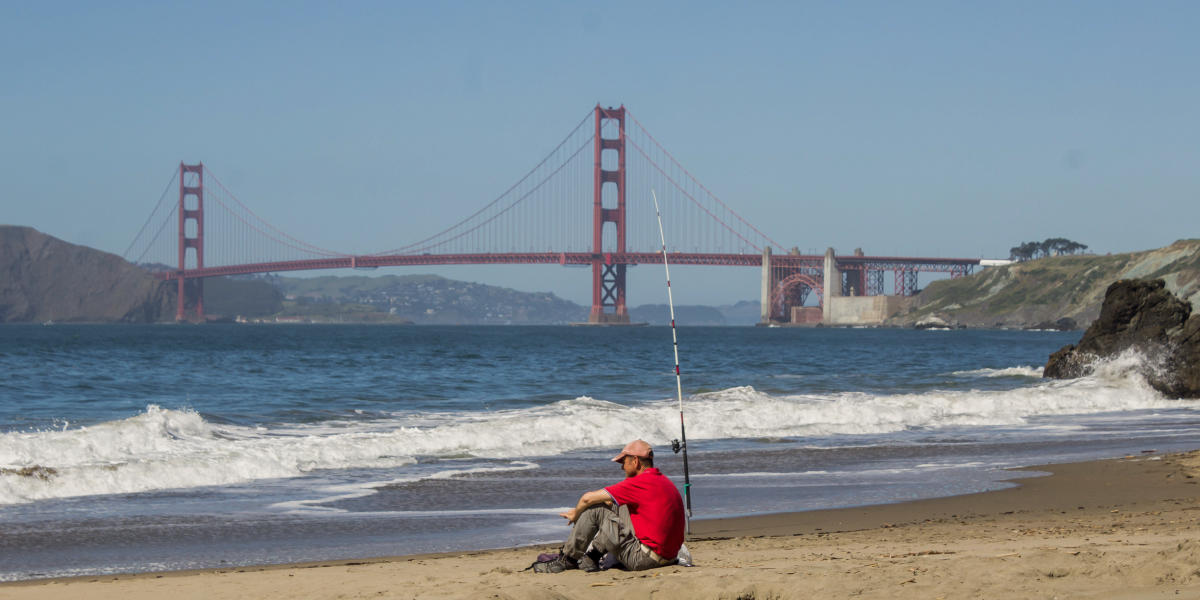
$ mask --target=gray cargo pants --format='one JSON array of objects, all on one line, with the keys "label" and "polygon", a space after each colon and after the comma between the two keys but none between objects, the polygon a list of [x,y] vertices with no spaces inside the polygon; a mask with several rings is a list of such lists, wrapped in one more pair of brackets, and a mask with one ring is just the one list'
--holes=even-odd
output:
[{"label": "gray cargo pants", "polygon": [[638,571],[673,564],[675,560],[663,560],[637,539],[629,515],[628,506],[611,507],[605,504],[597,504],[586,509],[579,515],[562,549],[565,555],[577,561],[583,557],[589,545],[603,553],[613,553],[628,570]]}]

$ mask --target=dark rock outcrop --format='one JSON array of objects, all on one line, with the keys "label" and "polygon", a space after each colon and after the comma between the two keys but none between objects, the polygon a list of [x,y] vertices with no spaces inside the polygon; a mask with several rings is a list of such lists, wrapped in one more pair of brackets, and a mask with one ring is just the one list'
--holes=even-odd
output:
[{"label": "dark rock outcrop", "polygon": [[1043,321],[1028,328],[1034,330],[1046,330],[1069,331],[1077,329],[1079,324],[1073,319],[1066,316],[1055,321]]},{"label": "dark rock outcrop", "polygon": [[28,227],[0,225],[0,322],[153,322],[174,314],[170,310],[175,297],[170,285],[155,279],[151,274],[115,255],[83,246],[68,243]]},{"label": "dark rock outcrop", "polygon": [[1200,314],[1193,316],[1190,304],[1181,300],[1166,290],[1164,280],[1120,280],[1110,285],[1106,292],[1099,317],[1089,326],[1078,345],[1068,345],[1051,355],[1044,369],[1044,377],[1061,378],[1079,377],[1091,373],[1096,361],[1116,356],[1131,348],[1141,351],[1153,364],[1146,364],[1142,374],[1154,388],[1171,397],[1184,398],[1200,398]]}]

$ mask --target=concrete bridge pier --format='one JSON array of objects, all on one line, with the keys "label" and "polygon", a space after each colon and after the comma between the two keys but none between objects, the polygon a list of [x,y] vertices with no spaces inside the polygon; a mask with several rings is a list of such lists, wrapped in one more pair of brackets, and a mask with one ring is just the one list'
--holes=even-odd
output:
[{"label": "concrete bridge pier", "polygon": [[836,265],[834,248],[830,247],[825,251],[823,267],[823,281],[822,322],[827,324],[833,322],[832,308],[834,303],[831,299],[842,296],[841,283],[841,274]]}]

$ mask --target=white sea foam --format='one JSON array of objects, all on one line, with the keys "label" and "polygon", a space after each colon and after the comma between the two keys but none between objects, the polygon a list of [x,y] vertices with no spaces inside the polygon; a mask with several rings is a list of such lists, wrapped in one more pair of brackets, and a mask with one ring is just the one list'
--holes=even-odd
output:
[{"label": "white sea foam", "polygon": [[447,479],[461,475],[534,469],[539,468],[535,462],[517,461],[506,466],[443,470],[426,475],[392,479],[380,481],[328,486],[315,490],[318,494],[327,494],[317,498],[276,503],[270,507],[296,513],[313,512],[332,513],[347,512],[342,509],[323,505],[332,502],[356,498],[374,494],[378,488],[412,482],[423,479]]},{"label": "white sea foam", "polygon": [[951,376],[964,377],[1018,377],[1041,378],[1043,375],[1043,368],[1031,366],[1019,366],[1015,367],[1003,368],[998,369],[988,368],[952,372]]},{"label": "white sea foam", "polygon": [[[84,428],[0,434],[0,473],[0,505],[52,498],[234,484],[265,479],[298,477],[317,470],[385,468],[414,464],[422,457],[472,457],[518,461],[578,449],[619,447],[634,437],[662,445],[678,435],[678,407],[670,398],[631,406],[582,397],[537,407],[502,411],[401,414],[382,419],[290,426],[271,429],[217,425],[188,410],[172,410],[151,406],[137,416]],[[1004,391],[933,391],[916,394],[875,395],[857,392],[819,395],[774,396],[745,386],[696,395],[687,401],[688,435],[692,440],[821,437],[894,432],[945,427],[1020,427],[1036,416],[1091,415],[1150,409],[1200,408],[1199,402],[1168,400],[1150,388],[1136,372],[1145,364],[1139,356],[1129,355],[1098,365],[1093,376],[1067,381],[1050,380]],[[347,488],[326,490],[325,499],[369,492],[373,485],[361,484]],[[510,468],[530,468],[527,463],[516,463]],[[439,470],[447,478],[461,473]]]},{"label": "white sea foam", "polygon": [[985,463],[974,461],[968,461],[970,462],[947,463],[923,463],[914,465],[914,469],[933,470],[958,469],[963,468],[970,468],[984,466]]},{"label": "white sea foam", "polygon": [[413,457],[387,452],[380,441],[387,436],[371,432],[323,436],[265,435],[250,428],[212,425],[192,410],[166,410],[151,404],[145,412],[130,418],[72,430],[29,433],[16,432],[0,435],[0,468],[15,469],[41,467],[33,475],[0,474],[0,504],[95,494],[129,493],[153,490],[239,483],[253,480],[294,477],[313,470],[349,467],[390,467],[414,463]]},{"label": "white sea foam", "polygon": [[745,477],[748,478],[765,478],[782,477],[795,478],[808,476],[829,475],[830,471],[820,470],[809,470],[811,471],[791,472],[736,472],[732,473],[696,474],[690,476],[694,479],[721,479]]}]

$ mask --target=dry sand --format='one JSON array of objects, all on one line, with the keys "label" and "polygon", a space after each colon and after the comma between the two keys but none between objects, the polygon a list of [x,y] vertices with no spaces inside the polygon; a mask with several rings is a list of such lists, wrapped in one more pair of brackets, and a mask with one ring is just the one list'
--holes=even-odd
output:
[{"label": "dry sand", "polygon": [[522,571],[543,548],[533,548],[158,574],[74,578],[0,585],[0,598],[84,598],[132,600],[142,598],[465,598],[1021,598],[1200,598],[1200,487],[1200,452],[1166,456],[1148,455],[1040,468],[1053,476],[1019,480],[1020,486],[1000,491],[894,505],[694,522],[689,546],[698,565],[692,569],[675,566],[639,573],[617,571],[544,575]]}]

